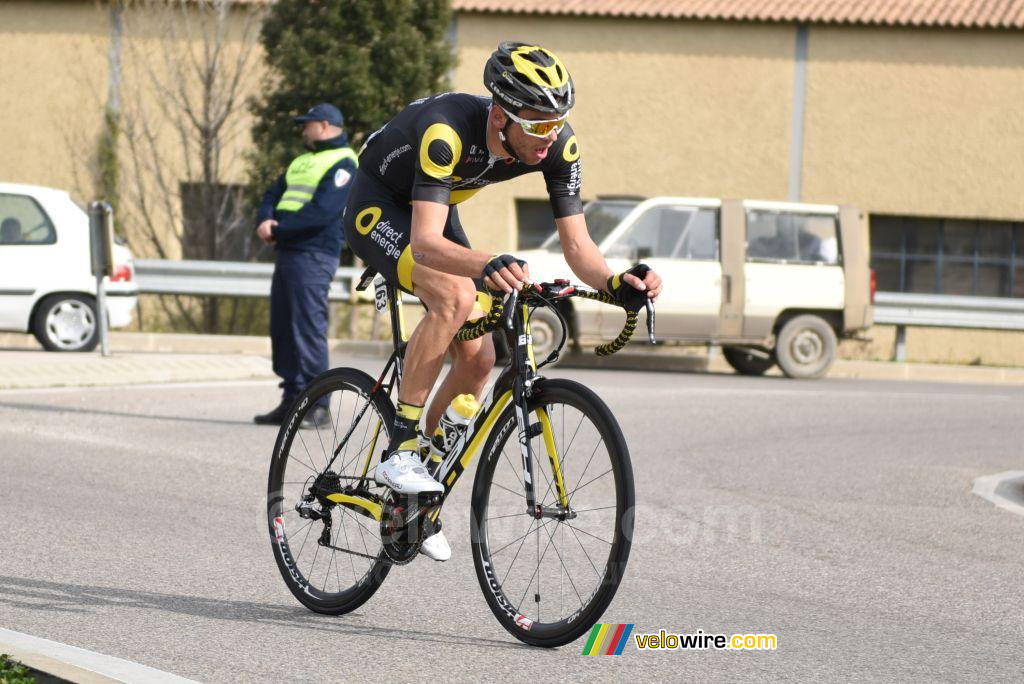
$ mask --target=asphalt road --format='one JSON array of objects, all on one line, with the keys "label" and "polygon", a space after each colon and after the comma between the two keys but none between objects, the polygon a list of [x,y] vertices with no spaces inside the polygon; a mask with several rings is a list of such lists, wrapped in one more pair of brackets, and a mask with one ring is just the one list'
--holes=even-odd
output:
[{"label": "asphalt road", "polygon": [[[635,623],[634,633],[768,633],[778,635],[777,651],[640,651],[630,642],[621,657],[581,657],[582,641],[551,651],[527,648],[510,637],[493,618],[478,588],[468,544],[468,479],[445,511],[455,557],[444,565],[421,559],[392,573],[378,594],[354,615],[326,618],[304,610],[287,591],[272,558],[263,516],[267,464],[276,430],[251,425],[251,416],[272,406],[278,392],[272,382],[0,392],[0,484],[5,495],[4,550],[0,557],[0,625],[205,681],[342,679],[449,680],[672,679],[1017,680],[1023,664],[1022,519],[970,494],[974,477],[1023,468],[1024,388],[848,380],[805,382],[717,375],[557,369],[595,388],[618,415],[631,446],[638,502],[637,531],[626,577],[603,621]],[[358,362],[371,370],[379,360]]]}]

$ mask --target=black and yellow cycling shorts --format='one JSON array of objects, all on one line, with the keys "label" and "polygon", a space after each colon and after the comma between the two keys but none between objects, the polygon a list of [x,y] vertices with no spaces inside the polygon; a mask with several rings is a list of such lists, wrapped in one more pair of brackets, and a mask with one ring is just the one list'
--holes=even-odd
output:
[{"label": "black and yellow cycling shorts", "polygon": [[[411,203],[398,200],[391,190],[367,174],[357,172],[349,193],[343,221],[345,239],[355,254],[384,277],[387,281],[408,293],[413,293],[412,270],[414,263],[410,248],[412,213]],[[459,220],[457,208],[451,205],[444,229],[444,237],[467,248],[470,244]]]}]

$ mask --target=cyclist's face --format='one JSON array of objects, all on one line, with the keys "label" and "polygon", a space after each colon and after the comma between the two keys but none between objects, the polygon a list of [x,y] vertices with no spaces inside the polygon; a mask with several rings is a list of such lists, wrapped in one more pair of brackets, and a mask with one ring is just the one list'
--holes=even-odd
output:
[{"label": "cyclist's face", "polygon": [[[526,134],[520,125],[513,121],[506,129],[509,143],[513,150],[522,162],[528,165],[537,165],[546,158],[552,145],[558,137],[558,131],[554,130],[544,138],[540,138]],[[537,120],[549,120],[555,117],[550,114],[528,109],[524,109],[516,114],[522,119]]]}]

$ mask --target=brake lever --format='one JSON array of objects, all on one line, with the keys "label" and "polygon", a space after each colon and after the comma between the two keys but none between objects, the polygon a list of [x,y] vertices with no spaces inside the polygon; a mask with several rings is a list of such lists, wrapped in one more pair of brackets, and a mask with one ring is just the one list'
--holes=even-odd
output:
[{"label": "brake lever", "polygon": [[645,306],[647,315],[647,327],[650,343],[653,345],[657,344],[655,336],[655,310],[653,301],[648,297],[645,302]]},{"label": "brake lever", "polygon": [[500,325],[511,330],[513,329],[513,312],[518,301],[519,295],[519,291],[514,288],[509,295],[504,308]]}]

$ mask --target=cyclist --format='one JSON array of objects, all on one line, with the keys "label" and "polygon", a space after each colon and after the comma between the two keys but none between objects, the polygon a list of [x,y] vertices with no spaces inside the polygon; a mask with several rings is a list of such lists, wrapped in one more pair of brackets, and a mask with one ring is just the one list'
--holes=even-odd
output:
[{"label": "cyclist", "polygon": [[[439,374],[447,351],[453,362],[426,415],[425,430],[429,436],[452,398],[463,392],[480,396],[496,358],[490,334],[469,342],[453,342],[453,337],[477,306],[479,285],[506,292],[521,288],[529,276],[527,264],[507,254],[497,255],[472,249],[458,218],[456,205],[487,185],[539,170],[543,173],[565,257],[575,274],[584,282],[623,301],[632,287],[655,299],[661,290],[661,279],[651,270],[641,279],[636,268],[614,275],[588,234],[580,201],[581,169],[579,145],[565,117],[576,101],[573,81],[561,60],[542,46],[503,41],[487,61],[483,76],[490,98],[453,92],[416,100],[367,140],[346,206],[343,229],[353,251],[397,287],[418,296],[428,310],[409,340],[398,401],[398,416],[386,459],[376,467],[375,480],[401,494],[441,492],[444,487],[430,476],[420,461],[418,429],[425,402]],[[420,551],[435,560],[448,560],[452,551],[440,531],[424,540]]]}]

